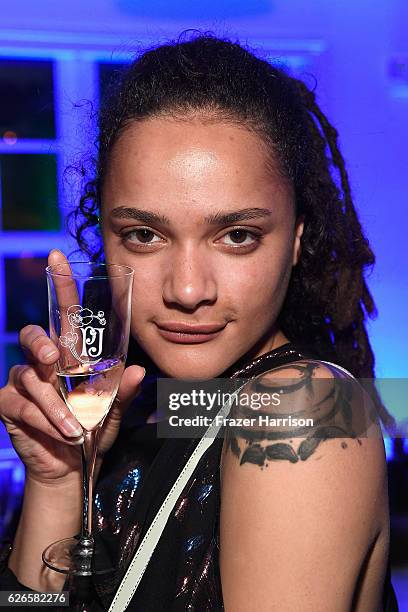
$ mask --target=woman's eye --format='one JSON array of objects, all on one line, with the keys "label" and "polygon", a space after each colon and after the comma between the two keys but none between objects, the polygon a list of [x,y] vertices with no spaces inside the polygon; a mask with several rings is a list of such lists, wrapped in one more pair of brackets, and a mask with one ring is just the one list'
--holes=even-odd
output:
[{"label": "woman's eye", "polygon": [[251,246],[261,240],[261,236],[259,235],[244,229],[235,229],[225,234],[223,238],[230,237],[230,241],[225,242],[223,243],[229,245],[246,246]]},{"label": "woman's eye", "polygon": [[124,235],[125,240],[135,244],[150,244],[158,242],[152,239],[155,237],[160,241],[160,237],[155,234],[152,230],[145,228],[138,228],[140,229],[133,230],[129,232]]}]

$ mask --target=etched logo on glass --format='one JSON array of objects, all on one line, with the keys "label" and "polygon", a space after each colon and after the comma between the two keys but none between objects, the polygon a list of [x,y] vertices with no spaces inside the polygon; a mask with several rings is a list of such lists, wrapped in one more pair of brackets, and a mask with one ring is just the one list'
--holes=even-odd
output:
[{"label": "etched logo on glass", "polygon": [[71,305],[67,310],[67,316],[71,329],[64,335],[60,336],[59,340],[62,346],[68,348],[74,357],[82,364],[97,364],[101,359],[103,340],[103,334],[105,330],[106,321],[103,310],[95,314],[88,308],[84,308],[80,305]]}]

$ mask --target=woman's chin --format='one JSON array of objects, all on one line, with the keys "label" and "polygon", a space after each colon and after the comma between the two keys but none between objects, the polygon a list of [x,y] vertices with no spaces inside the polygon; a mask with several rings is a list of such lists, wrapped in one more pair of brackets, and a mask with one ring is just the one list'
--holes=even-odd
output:
[{"label": "woman's chin", "polygon": [[159,370],[163,376],[183,380],[208,380],[222,376],[223,372],[233,363],[233,359],[229,359],[213,352],[207,355],[201,354],[197,351],[189,351],[184,354],[180,352],[177,354],[171,353],[163,356],[164,353],[151,355]]},{"label": "woman's chin", "polygon": [[221,375],[225,368],[221,367],[217,368],[214,364],[206,366],[205,365],[185,364],[180,363],[176,364],[157,363],[158,366],[163,376],[181,380],[209,380],[217,377]]}]

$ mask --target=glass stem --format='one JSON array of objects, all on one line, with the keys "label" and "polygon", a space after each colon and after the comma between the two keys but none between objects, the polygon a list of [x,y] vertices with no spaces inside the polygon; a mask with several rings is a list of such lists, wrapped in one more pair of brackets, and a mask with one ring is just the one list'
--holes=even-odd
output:
[{"label": "glass stem", "polygon": [[81,542],[85,543],[89,543],[93,541],[92,530],[93,506],[93,480],[97,447],[97,440],[99,428],[96,428],[90,431],[84,430],[84,442],[81,446],[82,452],[83,493],[83,511],[81,537]]}]

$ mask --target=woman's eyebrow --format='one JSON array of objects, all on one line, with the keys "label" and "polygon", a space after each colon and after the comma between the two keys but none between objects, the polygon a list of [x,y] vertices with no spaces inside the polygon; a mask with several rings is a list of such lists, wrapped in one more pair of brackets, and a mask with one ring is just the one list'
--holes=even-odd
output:
[{"label": "woman's eyebrow", "polygon": [[[205,217],[204,222],[210,225],[223,225],[246,220],[271,216],[272,212],[270,209],[262,208],[247,208],[236,211],[226,212],[219,212]],[[126,218],[138,220],[144,223],[156,223],[164,225],[170,225],[170,219],[163,215],[158,214],[154,212],[131,207],[120,206],[112,210],[110,214],[111,218]]]},{"label": "woman's eyebrow", "polygon": [[263,208],[247,208],[241,210],[224,213],[220,212],[213,215],[208,216],[204,219],[206,223],[213,225],[217,224],[221,225],[233,223],[237,221],[241,221],[250,219],[259,218],[270,216],[273,212],[269,209]]},{"label": "woman's eyebrow", "polygon": [[150,223],[154,222],[159,223],[163,225],[170,225],[170,220],[165,216],[160,215],[151,211],[144,210],[136,208],[120,206],[121,207],[114,208],[109,215],[113,218],[117,218],[122,219],[122,218],[138,220],[145,223]]}]

